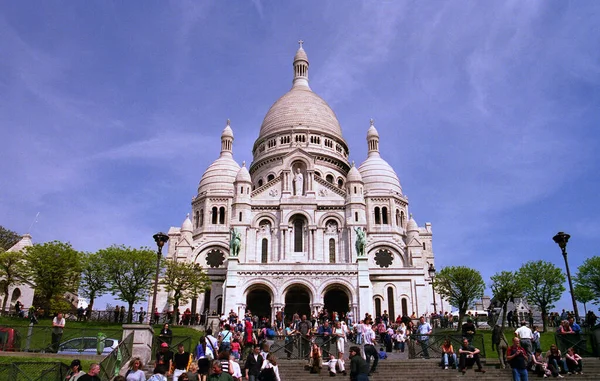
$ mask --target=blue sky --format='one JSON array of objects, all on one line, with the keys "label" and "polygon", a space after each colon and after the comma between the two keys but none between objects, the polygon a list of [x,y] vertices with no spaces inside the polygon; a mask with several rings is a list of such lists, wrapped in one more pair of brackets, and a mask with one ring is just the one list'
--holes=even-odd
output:
[{"label": "blue sky", "polygon": [[[41,215],[31,230],[35,243],[51,240],[70,241],[78,250],[93,251],[114,244],[155,247],[151,234],[182,224],[204,170],[218,155],[220,134],[228,117],[235,134],[234,159],[251,163],[251,148],[267,109],[292,86],[292,59],[301,38],[309,57],[311,87],[334,108],[350,147],[351,160],[361,163],[366,157],[366,132],[372,117],[380,134],[382,155],[396,170],[417,223],[433,223],[436,266],[465,265],[479,269],[486,280],[498,270],[515,270],[528,260],[546,259],[564,268],[563,259],[552,237],[559,229],[572,235],[568,248],[572,273],[588,257],[599,254],[600,238],[600,162],[598,152],[600,148],[600,4],[596,1],[496,1],[492,2],[394,1],[304,1],[284,2],[256,1],[2,2],[0,16],[0,126],[3,144],[0,153],[0,224],[20,233],[27,232],[38,211]],[[557,307],[571,309],[567,292]]]}]

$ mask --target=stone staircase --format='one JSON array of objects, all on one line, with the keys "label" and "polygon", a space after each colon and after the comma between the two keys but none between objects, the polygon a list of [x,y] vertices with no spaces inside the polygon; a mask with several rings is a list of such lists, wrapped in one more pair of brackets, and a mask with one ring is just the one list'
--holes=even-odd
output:
[{"label": "stone staircase", "polygon": [[[369,377],[370,381],[392,381],[396,380],[409,381],[423,381],[457,379],[464,380],[512,380],[511,369],[500,369],[498,361],[491,359],[483,362],[486,373],[481,373],[469,368],[464,375],[456,370],[451,369],[445,370],[438,366],[440,359],[425,359],[405,360],[387,359],[379,361],[377,372]],[[330,377],[327,369],[323,368],[321,374],[311,374],[304,368],[305,362],[297,360],[280,360],[278,364],[282,381],[303,381],[330,380],[341,379],[346,380],[350,378],[339,373],[334,377]],[[596,358],[584,358],[583,375],[564,375],[564,380],[600,380],[600,360]],[[530,373],[530,378],[537,378],[536,374]],[[349,363],[347,359],[346,366],[349,373]]]}]

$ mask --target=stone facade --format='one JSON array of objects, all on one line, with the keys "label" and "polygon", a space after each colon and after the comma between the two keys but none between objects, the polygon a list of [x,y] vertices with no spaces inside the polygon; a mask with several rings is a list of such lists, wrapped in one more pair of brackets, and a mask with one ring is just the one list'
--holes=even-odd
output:
[{"label": "stone facade", "polygon": [[[212,281],[211,291],[188,306],[199,312],[218,310],[222,313],[233,310],[241,316],[247,307],[257,314],[275,316],[277,311],[311,313],[321,308],[344,313],[351,310],[355,317],[367,313],[378,314],[386,310],[392,315],[432,313],[432,289],[426,270],[434,261],[431,224],[419,227],[408,211],[408,198],[404,195],[397,174],[379,153],[379,135],[372,120],[367,131],[368,157],[358,168],[348,160],[349,150],[334,112],[327,103],[311,90],[308,83],[308,58],[301,45],[293,59],[294,76],[292,89],[273,104],[265,117],[253,149],[253,163],[247,168],[244,162],[241,167],[233,158],[233,131],[228,120],[221,138],[221,154],[204,173],[192,203],[192,213],[180,227],[171,227],[167,259],[194,262],[206,269]],[[238,234],[241,244],[239,254],[229,248],[232,234]],[[166,295],[162,292],[157,300],[159,309],[168,310]],[[356,240],[365,234],[364,253]]]}]

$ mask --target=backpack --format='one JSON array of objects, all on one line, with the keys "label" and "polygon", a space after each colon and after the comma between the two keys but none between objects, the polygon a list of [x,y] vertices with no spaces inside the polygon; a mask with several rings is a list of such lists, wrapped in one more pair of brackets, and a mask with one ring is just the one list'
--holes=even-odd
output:
[{"label": "backpack", "polygon": [[272,328],[268,328],[266,331],[266,335],[268,339],[273,339],[275,336],[275,332]]},{"label": "backpack", "polygon": [[273,367],[266,367],[259,372],[258,379],[260,381],[276,381],[276,378],[275,373]]}]

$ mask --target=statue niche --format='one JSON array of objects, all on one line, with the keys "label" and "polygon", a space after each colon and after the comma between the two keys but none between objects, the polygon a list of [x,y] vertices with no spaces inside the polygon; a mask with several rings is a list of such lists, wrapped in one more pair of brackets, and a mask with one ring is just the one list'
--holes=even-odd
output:
[{"label": "statue niche", "polygon": [[304,176],[302,172],[300,167],[296,167],[294,172],[293,183],[293,195],[296,196],[300,196],[304,195]]}]

